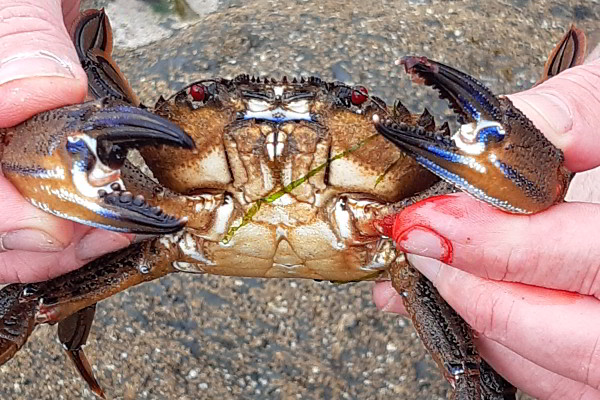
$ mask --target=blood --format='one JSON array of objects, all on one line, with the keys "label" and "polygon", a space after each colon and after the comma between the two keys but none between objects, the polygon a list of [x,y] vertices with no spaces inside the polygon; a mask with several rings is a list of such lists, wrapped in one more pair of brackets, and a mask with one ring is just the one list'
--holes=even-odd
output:
[{"label": "blood", "polygon": [[419,225],[412,225],[411,227],[398,234],[394,237],[395,242],[399,244],[408,239],[409,235],[414,231],[419,230],[430,233],[435,236],[439,239],[439,246],[441,250],[441,254],[439,256],[439,260],[444,263],[450,265],[453,260],[453,248],[452,244],[448,239],[443,237],[439,233],[432,229],[428,227]]},{"label": "blood", "polygon": [[456,202],[453,196],[443,195],[434,197],[421,201],[416,204],[406,208],[397,214],[387,216],[374,222],[375,229],[390,237],[398,244],[407,238],[408,234],[415,229],[419,229],[430,232],[440,239],[440,247],[442,250],[439,260],[447,264],[451,264],[453,260],[453,247],[451,241],[439,234],[432,226],[431,222],[419,212],[425,207],[433,207],[437,212],[451,216],[458,219],[465,217],[466,211],[459,206],[456,206]]},{"label": "blood", "polygon": [[513,282],[506,286],[510,292],[530,304],[535,305],[565,305],[572,304],[578,300],[587,297],[581,294],[562,290],[552,289],[515,282]]},{"label": "blood", "polygon": [[386,215],[383,219],[374,220],[373,223],[375,230],[382,233],[384,235],[389,237],[393,237],[393,229],[395,222],[396,218],[399,214]]}]

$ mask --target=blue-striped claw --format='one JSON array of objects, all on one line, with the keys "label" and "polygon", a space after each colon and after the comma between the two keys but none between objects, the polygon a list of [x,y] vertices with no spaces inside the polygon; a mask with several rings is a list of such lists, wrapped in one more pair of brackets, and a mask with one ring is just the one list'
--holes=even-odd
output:
[{"label": "blue-striped claw", "polygon": [[103,99],[72,106],[66,107],[39,114],[16,127],[0,130],[0,148],[2,172],[32,204],[55,215],[81,223],[112,230],[136,233],[169,233],[181,228],[185,221],[162,212],[159,208],[150,206],[142,195],[135,196],[128,191],[121,177],[121,168],[130,149],[161,144],[184,148],[194,148],[193,140],[175,124],[144,110],[113,99]]},{"label": "blue-striped claw", "polygon": [[475,79],[455,69],[423,57],[405,57],[401,62],[415,81],[436,88],[442,98],[447,99],[459,118],[461,127],[451,136],[447,125],[437,129],[397,121],[393,118],[377,121],[376,125],[379,132],[407,153],[415,158],[417,162],[443,179],[474,196],[506,211],[517,213],[531,213],[541,211],[564,198],[571,174],[563,165],[563,153],[549,142],[527,117],[511,104],[509,98],[496,96]]}]

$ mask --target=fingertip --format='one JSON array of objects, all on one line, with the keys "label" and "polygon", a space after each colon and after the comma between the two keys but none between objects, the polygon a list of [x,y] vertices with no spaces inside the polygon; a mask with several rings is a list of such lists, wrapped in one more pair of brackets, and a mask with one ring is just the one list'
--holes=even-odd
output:
[{"label": "fingertip", "polygon": [[80,15],[80,0],[62,0],[62,11],[65,24],[69,31],[78,19]]},{"label": "fingertip", "polygon": [[120,249],[126,247],[131,244],[132,236],[133,235],[97,229],[92,229],[85,235],[75,247],[75,254],[76,258],[84,262],[89,261],[103,255]]},{"label": "fingertip", "polygon": [[494,369],[498,373],[516,387],[535,398],[544,399],[563,399],[567,398],[580,399],[600,399],[600,391],[593,388],[581,382],[568,378],[541,366],[495,341],[484,337],[475,338],[476,345],[481,355]]},{"label": "fingertip", "polygon": [[438,279],[438,277],[444,266],[442,262],[436,259],[421,256],[417,255],[411,254],[407,255],[407,259],[411,265],[415,268],[421,273],[430,281],[435,285]]},{"label": "fingertip", "polygon": [[394,289],[390,281],[375,282],[372,293],[374,302],[378,310],[386,312],[395,313],[406,316],[407,313],[403,304],[402,296]]}]

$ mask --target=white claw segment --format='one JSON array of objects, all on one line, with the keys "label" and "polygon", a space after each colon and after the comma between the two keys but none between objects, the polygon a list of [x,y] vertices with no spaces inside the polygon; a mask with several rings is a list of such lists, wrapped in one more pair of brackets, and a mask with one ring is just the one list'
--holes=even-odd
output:
[{"label": "white claw segment", "polygon": [[81,140],[85,143],[94,158],[94,164],[92,169],[88,171],[76,162],[71,165],[71,172],[74,185],[80,195],[90,198],[99,198],[99,191],[102,190],[109,194],[113,192],[111,185],[117,182],[122,190],[126,190],[125,186],[120,177],[120,170],[115,170],[102,163],[97,153],[97,140],[85,134],[79,134],[68,137],[69,142],[74,143]]},{"label": "white claw segment", "polygon": [[486,149],[486,143],[479,141],[479,134],[481,130],[488,128],[495,127],[501,135],[505,135],[504,128],[498,122],[486,120],[481,120],[461,125],[459,129],[452,137],[455,143],[456,147],[463,151],[464,153],[472,155],[481,155]]}]

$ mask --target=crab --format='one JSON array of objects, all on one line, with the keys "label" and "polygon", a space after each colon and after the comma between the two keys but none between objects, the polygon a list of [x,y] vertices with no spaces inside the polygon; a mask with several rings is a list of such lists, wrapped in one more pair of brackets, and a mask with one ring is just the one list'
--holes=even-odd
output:
[{"label": "crab", "polygon": [[[311,78],[273,80],[241,75],[232,80],[212,79],[195,82],[149,108],[142,105],[112,59],[111,27],[103,11],[84,12],[71,33],[89,82],[89,101],[39,114],[20,125],[0,131],[1,171],[32,204],[52,214],[91,226],[146,235],[144,240],[92,261],[80,269],[45,282],[8,285],[0,291],[0,365],[10,360],[40,323],[58,324],[58,337],[77,370],[98,397],[105,396],[83,351],[95,314],[96,303],[130,287],[176,272],[271,278],[305,278],[341,282],[389,279],[401,294],[423,342],[454,389],[452,399],[515,399],[515,389],[478,356],[469,327],[444,301],[429,281],[411,267],[389,238],[390,221],[401,209],[427,197],[462,190],[507,212],[533,213],[562,201],[572,174],[563,166],[563,156],[507,98],[495,96],[475,79],[450,67],[422,57],[407,57],[401,62],[417,81],[436,87],[459,115],[460,128],[452,137],[448,123],[438,128],[429,112],[413,116],[398,100],[391,108],[363,87]],[[573,27],[550,55],[542,80],[583,61],[585,35]],[[138,149],[154,177],[148,176],[126,158],[130,149]],[[537,154],[532,167],[530,153]]]}]

